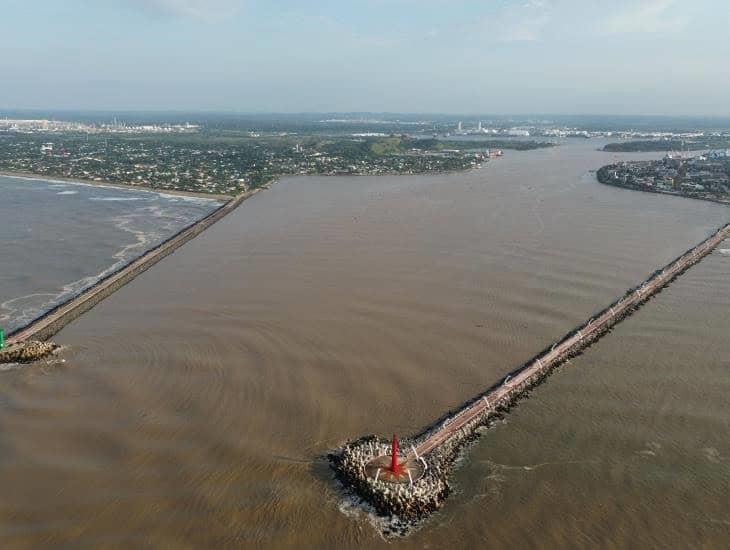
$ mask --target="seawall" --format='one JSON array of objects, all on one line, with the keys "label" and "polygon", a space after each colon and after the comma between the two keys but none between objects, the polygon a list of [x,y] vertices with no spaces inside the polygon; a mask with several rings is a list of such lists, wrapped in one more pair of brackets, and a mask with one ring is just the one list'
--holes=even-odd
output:
[{"label": "seawall", "polygon": [[368,503],[381,515],[395,517],[403,521],[404,528],[439,508],[450,491],[449,477],[452,466],[465,444],[478,437],[480,428],[490,425],[502,417],[518,400],[527,396],[530,390],[541,383],[559,366],[571,358],[580,354],[622,320],[630,315],[679,275],[706,256],[725,239],[730,237],[730,223],[720,228],[705,240],[693,247],[659,270],[588,320],[511,372],[502,379],[455,411],[445,415],[419,434],[400,443],[406,453],[399,455],[404,464],[419,463],[418,471],[406,482],[396,483],[387,481],[380,475],[383,468],[379,466],[389,454],[388,441],[372,436],[367,436],[351,442],[330,454],[329,458],[337,477],[348,489]]},{"label": "seawall", "polygon": [[130,263],[102,279],[78,295],[50,310],[27,325],[11,333],[6,340],[8,345],[18,344],[30,340],[46,340],[58,332],[66,325],[148,269],[162,259],[224,217],[236,208],[244,201],[264,188],[258,188],[239,195],[225,203],[207,216],[189,225]]}]

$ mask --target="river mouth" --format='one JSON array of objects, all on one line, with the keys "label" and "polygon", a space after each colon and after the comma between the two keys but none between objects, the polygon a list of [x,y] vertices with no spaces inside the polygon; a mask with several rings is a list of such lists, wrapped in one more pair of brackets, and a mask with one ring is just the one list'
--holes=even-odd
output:
[{"label": "river mouth", "polygon": [[[412,434],[470,398],[725,222],[728,211],[719,205],[615,189],[596,183],[588,171],[614,159],[587,141],[544,151],[513,153],[470,173],[427,177],[284,178],[61,331],[54,339],[74,350],[62,370],[17,369],[3,373],[0,394],[0,480],[9,498],[0,509],[0,526],[10,547],[46,543],[133,544],[143,538],[164,545],[220,545],[386,547],[366,512],[347,507],[319,457],[359,434]],[[724,392],[727,314],[725,258],[713,254],[579,359],[575,359],[474,446],[455,474],[454,492],[443,509],[399,544],[408,547],[529,545],[538,539],[555,548],[573,541],[657,545],[722,544],[727,516],[722,491],[730,448],[722,426],[727,414]]]}]

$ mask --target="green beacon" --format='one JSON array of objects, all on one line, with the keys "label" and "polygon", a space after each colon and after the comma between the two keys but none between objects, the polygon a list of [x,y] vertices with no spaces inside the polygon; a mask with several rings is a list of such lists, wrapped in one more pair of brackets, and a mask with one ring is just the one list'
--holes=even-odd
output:
[{"label": "green beacon", "polygon": [[1,327],[0,330],[0,349],[4,348],[4,331]]}]

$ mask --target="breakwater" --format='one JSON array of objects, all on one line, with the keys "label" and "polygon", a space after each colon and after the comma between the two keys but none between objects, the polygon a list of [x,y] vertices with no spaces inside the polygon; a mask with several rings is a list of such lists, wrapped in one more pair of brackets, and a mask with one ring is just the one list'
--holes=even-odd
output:
[{"label": "breakwater", "polygon": [[60,347],[50,342],[26,341],[25,342],[14,344],[0,349],[0,364],[15,363],[28,363],[42,359],[56,352]]},{"label": "breakwater", "polygon": [[387,440],[372,435],[350,442],[329,455],[337,477],[347,488],[367,502],[380,514],[401,520],[403,529],[438,509],[450,492],[449,477],[453,464],[466,444],[478,437],[480,429],[498,421],[518,400],[527,396],[530,390],[546,379],[553,370],[571,358],[578,355],[682,273],[715,249],[722,241],[730,236],[730,224],[720,228],[709,237],[654,273],[639,285],[629,290],[621,297],[532,358],[457,410],[444,416],[421,433],[408,440],[401,440],[401,448],[406,451],[400,455],[403,463],[416,461],[422,465],[416,476],[409,476],[407,481],[394,483],[380,473],[374,466],[385,464],[389,446]]},{"label": "breakwater", "polygon": [[45,341],[69,323],[145,271],[165,257],[237,208],[241,203],[262,189],[258,188],[235,197],[205,217],[185,227],[175,234],[130,263],[100,280],[94,285],[74,297],[50,310],[27,325],[9,334],[7,340],[9,346],[32,340]]}]

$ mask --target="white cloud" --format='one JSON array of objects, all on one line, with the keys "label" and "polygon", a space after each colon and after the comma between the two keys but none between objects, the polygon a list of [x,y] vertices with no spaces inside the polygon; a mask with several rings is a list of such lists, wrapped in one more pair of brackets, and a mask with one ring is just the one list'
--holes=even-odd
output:
[{"label": "white cloud", "polygon": [[526,42],[539,40],[551,20],[551,4],[544,0],[525,0],[506,4],[503,8],[489,16],[481,17],[478,27],[478,31],[483,38],[504,42]]},{"label": "white cloud", "polygon": [[642,0],[611,15],[605,20],[604,30],[609,33],[669,33],[681,30],[688,24],[689,20],[686,14],[680,12],[681,4],[674,0]]},{"label": "white cloud", "polygon": [[159,15],[163,15],[194,19],[206,21],[214,21],[224,19],[233,15],[243,6],[243,0],[124,0],[127,2],[141,7]]}]

